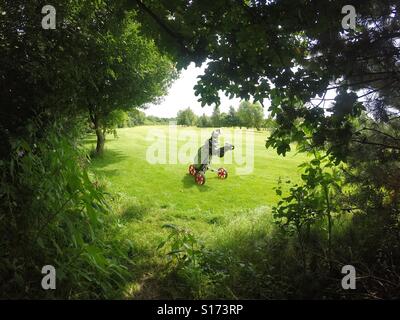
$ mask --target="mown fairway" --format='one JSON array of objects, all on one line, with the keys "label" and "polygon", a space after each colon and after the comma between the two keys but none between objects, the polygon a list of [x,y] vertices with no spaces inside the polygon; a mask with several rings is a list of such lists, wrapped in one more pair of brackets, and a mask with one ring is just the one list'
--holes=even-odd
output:
[{"label": "mown fairway", "polygon": [[[150,265],[158,259],[158,264],[162,263],[156,249],[158,243],[166,237],[167,233],[161,226],[168,223],[188,228],[205,242],[220,241],[224,234],[231,234],[236,226],[250,229],[261,223],[259,219],[266,219],[270,222],[270,207],[276,203],[277,198],[273,189],[280,177],[284,181],[288,179],[298,180],[299,174],[298,165],[305,160],[304,156],[293,151],[284,157],[278,156],[274,150],[265,148],[266,131],[254,132],[254,168],[250,174],[239,174],[236,169],[243,166],[235,163],[236,156],[234,152],[232,164],[214,164],[214,167],[224,166],[230,172],[227,180],[219,180],[215,173],[208,171],[206,175],[207,180],[204,186],[196,185],[192,176],[188,174],[188,163],[168,164],[151,164],[146,159],[147,150],[155,141],[150,139],[152,129],[159,137],[162,133],[168,139],[169,126],[145,126],[141,127],[118,129],[118,139],[109,135],[106,144],[106,150],[103,156],[92,161],[92,169],[107,186],[107,190],[114,195],[116,206],[121,218],[121,223],[125,225],[124,237],[133,242],[138,251],[136,259],[141,267],[137,270],[139,278],[150,269]],[[198,141],[196,149],[205,142],[200,133],[202,129],[203,136],[209,136],[214,129],[178,128],[178,137],[185,131],[195,132]],[[241,134],[245,151],[246,133],[244,129]],[[224,137],[230,136],[231,129],[223,129]],[[176,143],[178,151],[188,140]],[[95,141],[92,137],[87,143],[90,147]],[[236,146],[235,152],[240,152],[240,148]],[[232,137],[229,142],[236,143]]]}]

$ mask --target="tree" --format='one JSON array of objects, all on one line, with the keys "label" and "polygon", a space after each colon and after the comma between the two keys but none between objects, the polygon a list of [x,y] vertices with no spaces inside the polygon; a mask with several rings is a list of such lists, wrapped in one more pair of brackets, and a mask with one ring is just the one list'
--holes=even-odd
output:
[{"label": "tree", "polygon": [[217,127],[221,126],[221,115],[220,110],[218,106],[215,106],[213,112],[211,116],[211,124],[213,127]]},{"label": "tree", "polygon": [[239,119],[240,125],[241,127],[244,126],[247,128],[253,127],[258,129],[257,130],[261,129],[263,118],[263,110],[260,104],[251,104],[250,102],[246,101],[242,101],[239,106],[237,114]]},{"label": "tree", "polygon": [[197,124],[198,127],[211,127],[211,121],[209,117],[208,117],[203,113],[204,114],[200,117],[199,118]]},{"label": "tree", "polygon": [[220,115],[220,120],[219,122],[221,127],[225,127],[229,126],[227,124],[227,120],[228,114],[224,112],[223,111]]},{"label": "tree", "polygon": [[129,121],[130,126],[135,126],[142,125],[145,123],[146,117],[145,113],[142,111],[136,108],[132,109],[133,110],[128,111]]},{"label": "tree", "polygon": [[[88,66],[92,71],[92,78],[89,84],[93,92],[92,96],[88,97],[88,106],[91,120],[94,126],[97,137],[96,153],[103,153],[105,138],[104,134],[106,123],[105,119],[115,109],[127,110],[133,107],[138,107],[150,102],[155,102],[158,97],[164,95],[175,74],[173,65],[167,57],[160,54],[152,41],[144,38],[139,34],[139,26],[133,19],[132,15],[127,15],[123,27],[113,34],[103,27],[97,31],[103,33],[104,37],[94,39],[91,44],[96,51],[98,59],[87,61]],[[113,21],[110,21],[111,26]]]},{"label": "tree", "polygon": [[258,130],[262,127],[264,118],[264,111],[262,107],[259,103],[254,103],[256,104],[252,104],[251,110],[252,114],[253,126],[254,127]]},{"label": "tree", "polygon": [[270,116],[268,116],[264,121],[263,127],[269,130],[273,130],[276,129],[276,123],[274,119]]},{"label": "tree", "polygon": [[225,121],[225,125],[228,127],[235,127],[239,125],[239,119],[238,119],[236,111],[233,106],[230,106],[228,114],[226,116]]},{"label": "tree", "polygon": [[162,118],[150,115],[146,117],[145,122],[146,124],[159,125],[168,125],[170,122],[176,120],[174,119],[166,118]]},{"label": "tree", "polygon": [[52,1],[52,5],[57,7],[57,30],[43,30],[39,20],[41,8],[35,0],[29,2],[21,0],[11,1],[1,1],[0,38],[0,62],[1,66],[0,73],[0,138],[3,143],[0,144],[0,156],[9,157],[11,147],[10,138],[17,136],[26,138],[29,143],[34,144],[34,134],[28,129],[33,127],[31,122],[40,123],[42,129],[53,124],[56,118],[63,119],[65,123],[70,125],[87,110],[86,97],[92,94],[88,89],[87,85],[91,80],[91,72],[88,72],[83,61],[85,56],[95,57],[95,51],[88,52],[87,47],[88,38],[95,35],[88,35],[85,26],[91,23],[93,16],[103,9],[101,5],[96,6],[93,1],[75,2],[58,0]]},{"label": "tree", "polygon": [[240,103],[237,114],[239,121],[239,125],[241,129],[244,126],[248,128],[251,126],[251,119],[249,109],[249,102],[248,102],[245,101]]},{"label": "tree", "polygon": [[[133,107],[139,107],[148,102],[155,102],[158,97],[163,95],[176,74],[175,67],[167,56],[160,53],[153,40],[144,37],[133,13],[125,13],[126,7],[124,3],[106,0],[78,2],[74,1],[69,2],[56,0],[51,4],[57,8],[57,30],[43,30],[39,20],[41,8],[36,2],[7,1],[1,6],[4,13],[0,22],[0,48],[2,53],[0,60],[2,67],[0,71],[0,81],[5,82],[0,87],[0,101],[4,114],[8,114],[8,119],[2,115],[0,122],[0,137],[4,141],[8,140],[8,132],[20,132],[29,120],[41,121],[43,125],[51,123],[54,116],[62,117],[71,124],[74,118],[88,111],[97,135],[97,151],[102,152],[105,140],[104,131],[105,119],[109,113],[116,109],[126,110]],[[1,154],[7,154],[10,146],[6,143],[0,146]]]},{"label": "tree", "polygon": [[[89,296],[91,291],[98,297],[105,297],[126,276],[124,263],[125,255],[122,243],[117,243],[103,231],[113,229],[114,223],[106,217],[110,211],[103,189],[89,173],[85,160],[86,150],[81,147],[83,128],[87,126],[88,100],[102,99],[105,92],[93,90],[100,84],[93,81],[102,77],[100,65],[109,63],[98,49],[103,45],[113,46],[111,37],[106,32],[113,32],[102,23],[114,15],[113,33],[117,34],[124,16],[114,1],[72,1],[54,0],[51,4],[58,9],[56,30],[43,30],[40,22],[42,5],[39,1],[1,0],[0,5],[0,106],[0,159],[0,195],[0,219],[1,275],[0,298],[65,298]],[[43,291],[40,285],[41,269],[47,263],[51,264],[55,256],[57,261],[57,290]],[[115,113],[111,113],[102,121],[111,121]],[[101,26],[105,27],[104,33],[99,32]]]},{"label": "tree", "polygon": [[[360,213],[356,218],[368,217],[369,228],[360,232],[369,236],[360,241],[365,247],[367,262],[378,260],[379,266],[370,270],[365,278],[372,279],[376,270],[382,269],[370,296],[376,298],[380,287],[386,297],[388,284],[392,284],[394,294],[398,295],[398,262],[399,180],[399,55],[399,0],[352,0],[357,12],[356,30],[344,30],[341,24],[344,1],[296,0],[287,1],[185,0],[164,1],[142,0],[51,1],[57,9],[57,30],[42,30],[38,17],[39,1],[3,0],[1,4],[0,35],[0,116],[1,190],[2,195],[0,227],[7,271],[16,281],[6,283],[6,288],[18,288],[21,293],[36,280],[20,281],[22,275],[29,274],[30,265],[34,270],[49,257],[63,255],[63,264],[69,265],[99,247],[108,246],[96,241],[98,229],[92,229],[93,224],[101,223],[97,215],[103,200],[86,173],[80,171],[73,139],[63,137],[77,126],[78,120],[89,111],[100,138],[97,149],[104,147],[104,129],[117,110],[140,106],[163,93],[168,81],[163,82],[174,68],[166,62],[172,57],[178,70],[193,61],[198,65],[206,61],[208,65],[195,89],[203,105],[219,104],[219,91],[246,101],[252,98],[262,103],[264,99],[271,99],[270,111],[276,125],[265,146],[274,148],[284,156],[294,141],[301,151],[326,151],[326,172],[321,169],[321,159],[315,157],[307,166],[303,181],[307,185],[292,189],[292,194],[296,199],[294,206],[281,203],[281,214],[292,219],[295,224],[321,210],[328,219],[329,243],[331,239],[332,220],[341,210]],[[331,168],[341,161],[346,161],[343,171],[348,175],[350,198],[342,194],[329,195]],[[97,263],[86,264],[91,260],[112,261],[111,272],[119,262],[97,255],[96,259],[86,259],[75,265],[75,270],[97,270]],[[47,235],[45,247],[51,254],[46,255],[35,235],[43,221]],[[253,122],[249,105],[243,107],[243,118]],[[361,254],[346,244],[351,256],[356,252],[356,261],[362,264]],[[337,195],[343,197],[347,208],[339,208],[339,200],[332,206]],[[45,206],[36,199],[35,194],[50,199]],[[319,197],[315,192],[322,194],[325,204],[313,203]],[[65,238],[65,248],[58,249],[59,238]],[[326,99],[327,93],[337,91],[334,100]],[[125,16],[126,9],[134,11],[136,15]],[[52,221],[55,213],[59,216],[65,220]],[[56,118],[62,119],[63,126],[57,125]],[[375,224],[382,215],[384,224]],[[40,258],[36,260],[24,260],[28,256]],[[74,284],[80,285],[84,279],[80,278]],[[91,281],[90,289],[99,281]],[[157,69],[165,65],[164,73]],[[284,201],[294,201],[292,196]]]},{"label": "tree", "polygon": [[102,133],[104,137],[107,133],[111,133],[115,136],[113,137],[118,137],[117,134],[117,128],[122,128],[126,126],[128,122],[129,118],[128,114],[124,111],[120,110],[112,110],[103,120],[103,129],[102,127],[103,132]]},{"label": "tree", "polygon": [[109,130],[114,133],[114,130],[118,128],[123,128],[127,126],[129,119],[127,112],[120,110],[113,110],[104,121],[105,122],[105,126],[104,126],[106,130]]},{"label": "tree", "polygon": [[[153,26],[151,32],[164,36],[159,44],[168,49],[167,38],[172,52],[179,57],[179,65],[186,65],[190,60],[199,64],[208,58],[208,65],[195,88],[203,105],[220,104],[219,92],[223,91],[229,96],[247,100],[251,97],[262,103],[264,99],[271,99],[270,110],[277,123],[277,129],[269,136],[267,145],[279,149],[284,154],[289,150],[291,141],[313,140],[313,144],[322,148],[328,148],[330,153],[339,159],[345,158],[348,145],[353,138],[352,118],[359,116],[360,105],[351,105],[352,99],[340,99],[349,103],[342,119],[332,118],[324,109],[326,93],[332,90],[341,89],[338,93],[344,97],[362,89],[366,92],[357,96],[366,100],[363,106],[383,119],[388,119],[393,112],[399,113],[399,99],[397,94],[399,85],[398,68],[399,63],[397,41],[400,27],[396,18],[400,10],[398,0],[356,0],[351,3],[357,10],[356,30],[344,30],[341,23],[343,18],[342,9],[346,3],[342,0],[325,2],[317,0],[271,1],[239,1],[225,0],[212,2],[179,0],[172,2],[164,1],[155,3],[150,0],[131,0],[130,4],[139,10],[139,19]],[[173,12],[174,19],[169,19],[169,12]],[[341,104],[335,104],[334,108],[341,108]]]},{"label": "tree", "polygon": [[177,115],[177,123],[178,125],[191,126],[195,125],[197,121],[197,117],[194,113],[190,108],[188,108],[184,110],[180,110]]}]

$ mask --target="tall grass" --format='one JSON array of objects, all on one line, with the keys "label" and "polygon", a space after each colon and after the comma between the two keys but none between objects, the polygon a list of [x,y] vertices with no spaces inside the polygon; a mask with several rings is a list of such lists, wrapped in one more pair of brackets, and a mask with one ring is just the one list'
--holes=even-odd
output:
[{"label": "tall grass", "polygon": [[[112,213],[104,186],[87,168],[88,162],[85,151],[79,145],[80,131],[67,130],[59,123],[43,131],[33,124],[28,137],[10,140],[11,152],[9,159],[0,163],[1,180],[0,185],[0,298],[111,298],[119,295],[119,290],[129,277],[129,243],[117,239],[120,227]],[[43,265],[53,265],[56,270],[56,290],[43,290],[41,286]]]}]

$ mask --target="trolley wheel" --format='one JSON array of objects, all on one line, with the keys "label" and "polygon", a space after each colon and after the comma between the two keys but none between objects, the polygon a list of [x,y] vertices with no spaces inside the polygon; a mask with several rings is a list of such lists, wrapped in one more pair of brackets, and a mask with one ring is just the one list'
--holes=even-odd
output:
[{"label": "trolley wheel", "polygon": [[226,179],[228,177],[228,173],[226,169],[222,168],[219,168],[217,172],[218,177],[221,179]]},{"label": "trolley wheel", "polygon": [[196,174],[195,178],[195,182],[199,185],[204,185],[206,178],[205,180],[205,175],[201,172],[200,172]]},{"label": "trolley wheel", "polygon": [[189,167],[189,174],[193,176],[197,175],[196,174],[196,170],[193,164],[192,163]]}]

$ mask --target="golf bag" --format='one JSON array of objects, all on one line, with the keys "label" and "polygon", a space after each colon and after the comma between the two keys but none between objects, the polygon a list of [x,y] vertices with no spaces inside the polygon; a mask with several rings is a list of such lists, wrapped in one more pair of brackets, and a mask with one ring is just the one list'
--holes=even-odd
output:
[{"label": "golf bag", "polygon": [[226,142],[223,147],[218,147],[218,138],[221,134],[220,129],[216,129],[218,130],[213,131],[211,136],[205,143],[198,151],[193,164],[189,166],[189,173],[195,177],[196,184],[203,185],[205,182],[205,175],[206,171],[210,169],[213,172],[217,172],[218,177],[222,179],[226,179],[228,175],[227,169],[221,168],[215,170],[209,167],[213,156],[224,157],[225,153],[234,149],[234,146]]}]

